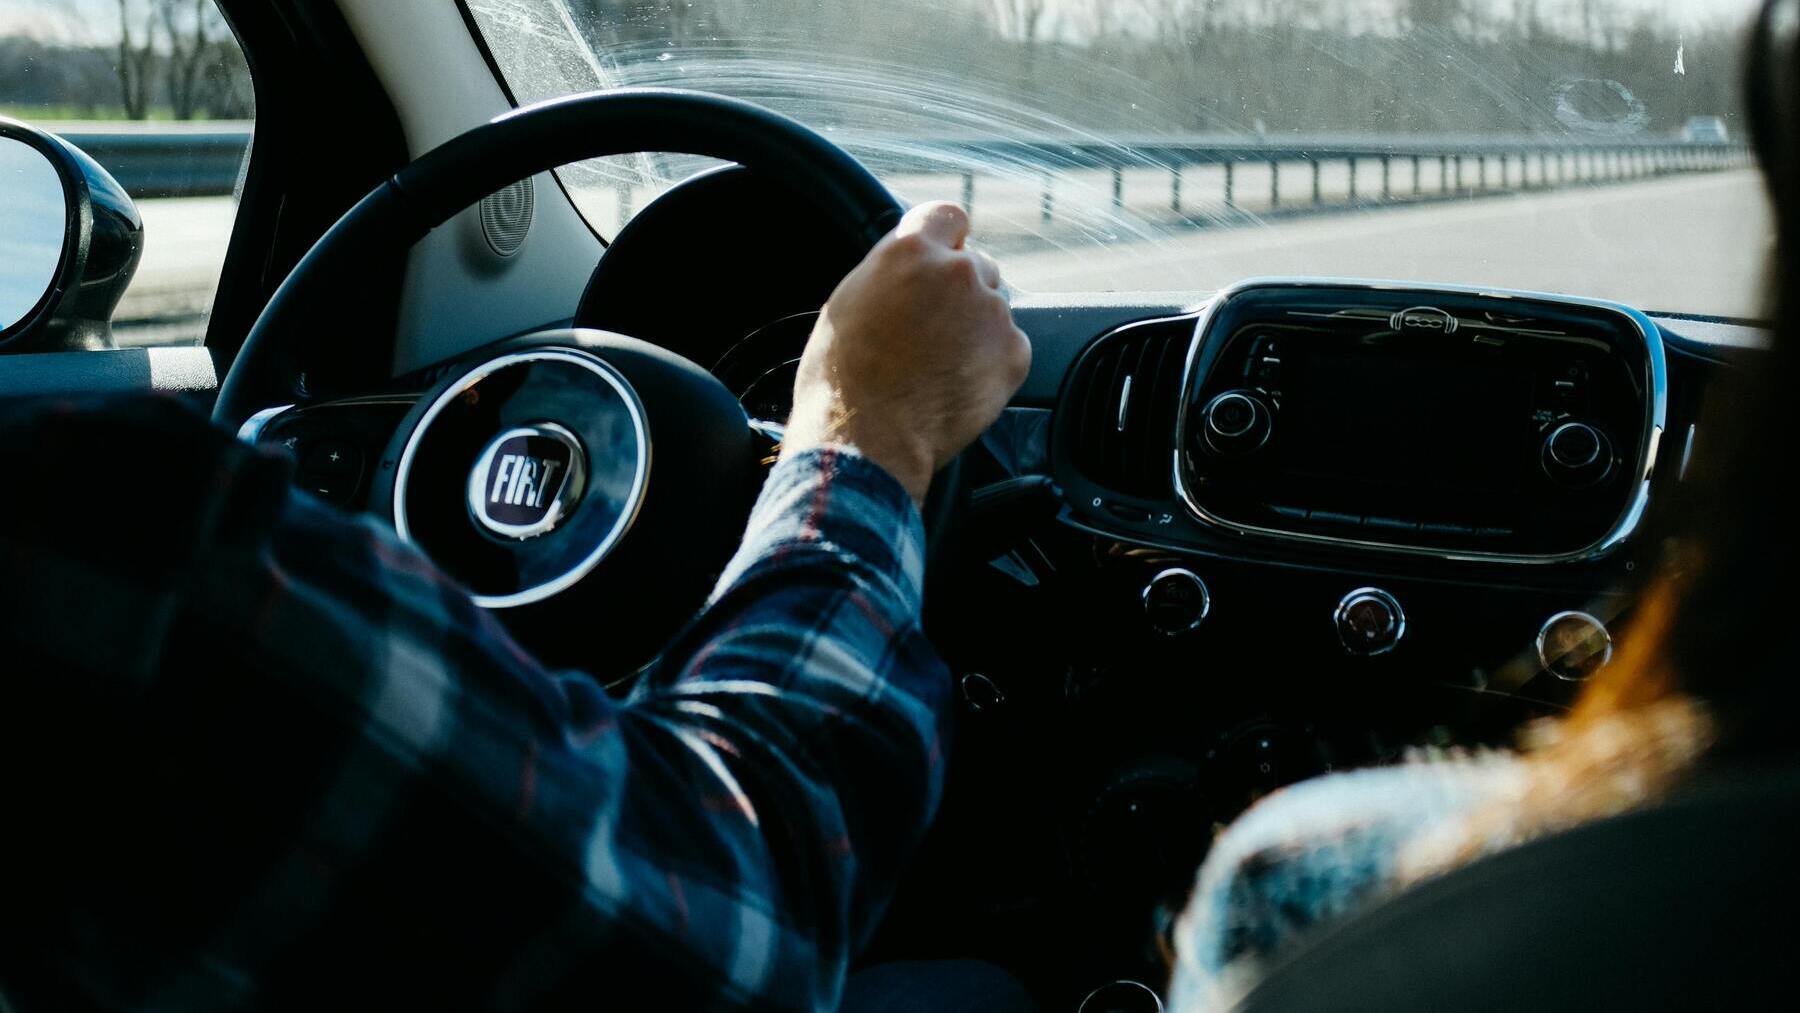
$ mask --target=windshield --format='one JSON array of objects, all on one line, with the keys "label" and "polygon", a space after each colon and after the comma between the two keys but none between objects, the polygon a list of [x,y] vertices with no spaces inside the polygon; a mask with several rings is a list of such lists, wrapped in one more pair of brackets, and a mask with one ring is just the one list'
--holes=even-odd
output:
[{"label": "windshield", "polygon": [[[978,242],[1001,256],[1010,280],[1022,290],[1208,291],[1254,275],[1350,276],[1499,286],[1611,298],[1651,310],[1763,317],[1761,285],[1774,226],[1742,134],[1739,51],[1757,0],[469,0],[468,5],[515,97],[523,103],[599,87],[661,84],[718,92],[762,103],[813,125],[864,161],[905,201],[952,199],[970,208]],[[656,156],[570,166],[561,175],[585,217],[604,237],[669,184],[704,166],[696,159]]]}]

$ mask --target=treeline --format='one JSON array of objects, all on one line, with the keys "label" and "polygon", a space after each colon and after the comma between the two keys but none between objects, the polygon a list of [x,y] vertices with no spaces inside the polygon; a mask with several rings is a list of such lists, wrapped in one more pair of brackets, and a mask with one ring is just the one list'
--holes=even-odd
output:
[{"label": "treeline", "polygon": [[65,3],[70,33],[101,42],[47,41],[30,37],[0,37],[0,106],[48,110],[59,116],[87,118],[240,119],[252,116],[254,99],[246,60],[212,0],[121,0],[104,8]]},{"label": "treeline", "polygon": [[[820,124],[888,132],[1009,134],[1089,131],[1114,136],[1178,132],[1283,133],[1667,133],[1695,116],[1732,116],[1739,107],[1740,28],[1727,25],[1685,31],[1654,11],[1617,0],[561,0],[615,81],[703,87],[764,101]],[[57,44],[0,38],[0,105],[54,107],[74,115],[232,119],[252,112],[248,71],[211,0],[120,0],[113,6],[70,3],[98,44]],[[560,32],[552,0],[511,6],[511,13]]]},{"label": "treeline", "polygon": [[[1045,129],[1072,128],[1112,134],[1172,132],[1642,133],[1674,131],[1693,116],[1731,116],[1739,107],[1741,26],[1720,24],[1686,32],[1654,11],[1608,0],[566,0],[593,47],[623,82],[709,85],[793,108],[807,86],[817,89],[815,117],[846,116],[850,125],[917,126],[961,118],[977,129],[984,116],[1041,121]],[[958,83],[968,86],[961,96],[944,89]],[[844,106],[865,103],[862,116]]]}]

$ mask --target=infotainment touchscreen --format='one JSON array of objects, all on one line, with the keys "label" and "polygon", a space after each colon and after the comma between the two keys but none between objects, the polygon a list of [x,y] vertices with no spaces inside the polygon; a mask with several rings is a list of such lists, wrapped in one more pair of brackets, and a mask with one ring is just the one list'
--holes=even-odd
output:
[{"label": "infotainment touchscreen", "polygon": [[1533,378],[1529,369],[1508,361],[1396,356],[1373,349],[1323,350],[1290,356],[1283,387],[1280,437],[1268,448],[1280,469],[1300,477],[1363,479],[1389,484],[1465,489],[1473,493],[1501,494],[1515,491],[1520,469],[1495,465],[1516,456],[1531,424]]}]

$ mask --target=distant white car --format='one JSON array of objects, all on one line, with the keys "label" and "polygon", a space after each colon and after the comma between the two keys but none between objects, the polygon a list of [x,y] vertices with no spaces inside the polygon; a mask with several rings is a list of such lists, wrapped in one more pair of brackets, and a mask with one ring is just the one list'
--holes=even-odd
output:
[{"label": "distant white car", "polygon": [[1684,141],[1695,143],[1710,143],[1721,144],[1729,141],[1729,133],[1723,118],[1718,116],[1695,116],[1688,120],[1680,133]]}]

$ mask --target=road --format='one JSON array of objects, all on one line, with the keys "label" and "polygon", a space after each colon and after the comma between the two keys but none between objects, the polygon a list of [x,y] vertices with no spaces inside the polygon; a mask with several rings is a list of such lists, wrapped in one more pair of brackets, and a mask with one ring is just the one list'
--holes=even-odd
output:
[{"label": "road", "polygon": [[[1599,296],[1650,309],[1752,317],[1764,315],[1760,293],[1773,222],[1755,172],[1739,170],[1560,189],[1352,209],[1223,224],[1206,209],[1222,207],[1201,178],[1188,181],[1189,214],[1202,222],[1177,221],[1169,209],[1168,176],[1127,180],[1124,215],[1110,213],[1110,180],[1059,180],[1053,221],[1045,226],[1032,182],[978,180],[974,212],[977,239],[999,252],[1008,278],[1021,291],[1205,291],[1256,275],[1329,275],[1493,285]],[[143,201],[147,245],[137,278],[120,309],[121,341],[134,344],[193,341],[219,272],[236,207],[229,197]],[[910,199],[957,198],[961,180],[938,177],[896,180],[896,188]],[[1327,180],[1327,200],[1337,182]]]},{"label": "road", "polygon": [[1470,200],[1345,212],[1228,229],[1200,229],[1166,238],[1104,248],[1091,246],[1018,253],[1002,263],[1012,283],[1025,290],[1210,290],[1257,275],[1329,275],[1491,285],[1597,296],[1648,309],[1752,317],[1764,316],[1761,294],[1774,223],[1756,173],[1736,171],[1540,193],[1502,195]]}]

